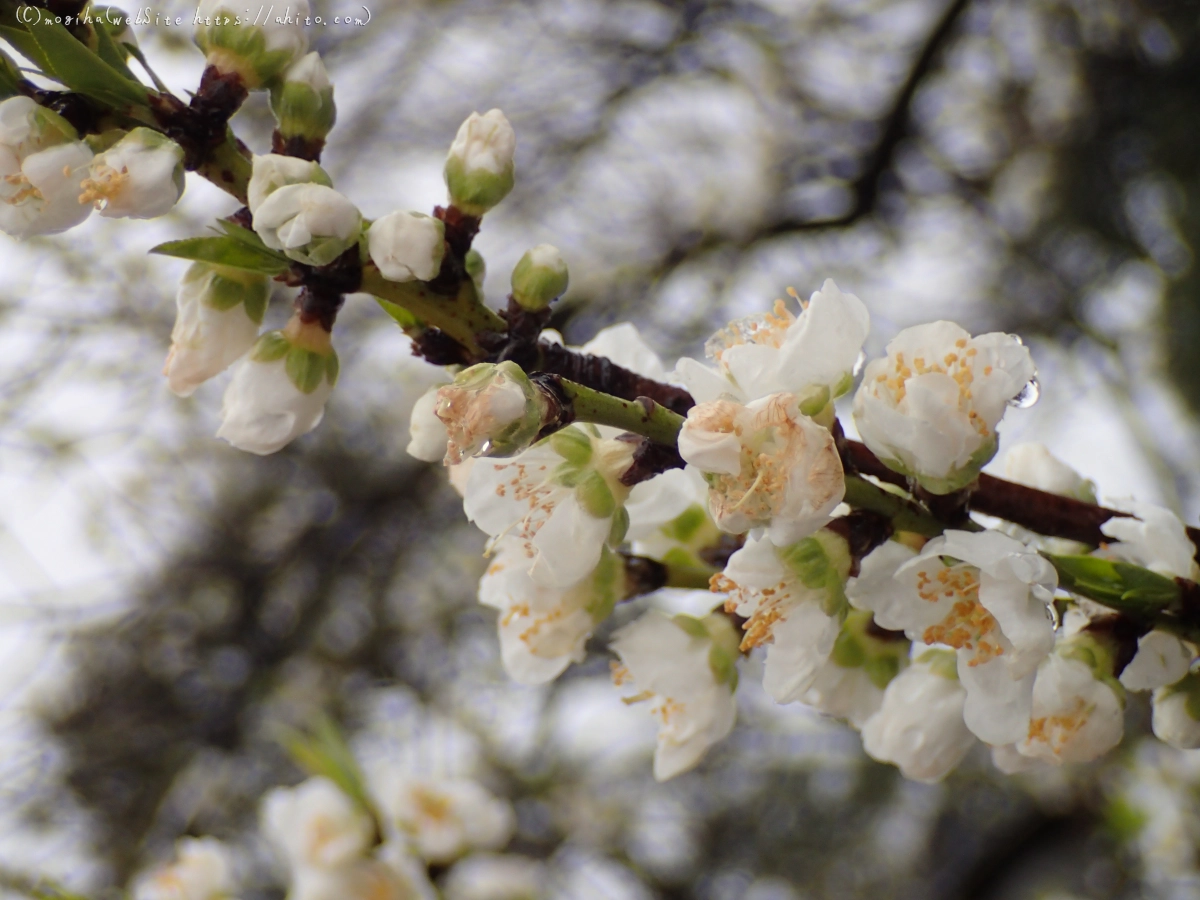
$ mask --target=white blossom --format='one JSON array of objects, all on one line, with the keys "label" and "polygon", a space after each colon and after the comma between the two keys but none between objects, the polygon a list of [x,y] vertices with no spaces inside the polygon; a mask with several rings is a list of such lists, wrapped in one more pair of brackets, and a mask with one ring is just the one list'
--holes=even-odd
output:
[{"label": "white blossom", "polygon": [[430,863],[447,863],[474,849],[494,850],[507,843],[515,825],[514,813],[508,801],[494,796],[476,781],[463,778],[435,778],[413,775],[397,767],[385,771],[376,780],[374,788],[389,828],[408,838],[415,852]]},{"label": "white blossom", "polygon": [[544,864],[536,860],[517,855],[477,853],[455,864],[446,877],[443,888],[445,900],[542,900],[546,886],[547,877]]},{"label": "white blossom", "polygon": [[884,463],[897,472],[917,478],[928,491],[940,494],[959,489],[974,479],[997,450],[996,428],[1007,406],[1037,374],[1028,350],[1013,336],[997,332],[974,337],[954,323],[941,321],[902,330],[887,346],[887,357],[869,363],[854,402],[854,419],[863,441]]},{"label": "white blossom", "polygon": [[298,158],[276,154],[266,154],[253,156],[251,175],[247,188],[247,205],[253,215],[269,195],[279,188],[288,185],[312,183],[332,187],[332,181],[318,163]]},{"label": "white blossom", "polygon": [[330,263],[357,242],[361,231],[362,222],[360,213],[348,199],[333,189],[322,184],[286,184],[276,189],[263,200],[253,215],[253,228],[268,247],[283,251],[289,258],[308,265],[321,266]]},{"label": "white blossom", "polygon": [[723,574],[714,581],[714,589],[728,594],[725,609],[746,618],[742,651],[767,644],[767,654],[763,684],[768,693],[778,704],[800,700],[811,687],[834,647],[847,606],[843,588],[851,560],[845,540],[826,530],[790,546],[778,547],[766,539],[751,539],[731,556]]},{"label": "white blossom", "polygon": [[498,625],[503,666],[510,677],[519,684],[534,685],[553,680],[573,662],[581,662],[585,655],[585,644],[595,626],[609,615],[613,607],[624,595],[624,568],[620,558],[604,549],[597,567],[577,583],[564,588],[539,584],[528,574],[529,562],[524,545],[520,541],[504,538],[497,543],[493,559],[480,582],[479,599],[482,604],[500,611]]},{"label": "white blossom", "polygon": [[141,876],[135,881],[132,891],[132,900],[221,900],[230,896],[234,888],[229,851],[225,845],[213,838],[183,838],[176,843],[176,859]]},{"label": "white blossom", "polygon": [[924,782],[938,782],[954,769],[974,744],[976,739],[962,718],[967,694],[955,676],[956,663],[948,651],[926,649],[914,644],[914,658],[912,664],[888,683],[880,710],[862,726],[863,747],[872,758],[897,765],[907,778]]},{"label": "white blossom", "polygon": [[185,185],[182,148],[176,143],[150,128],[138,127],[129,132],[110,148],[95,156],[90,162],[87,176],[81,183],[80,204],[91,204],[103,217],[148,219],[164,215],[171,210],[182,195]]},{"label": "white blossom", "polygon": [[815,416],[824,411],[831,400],[849,391],[864,341],[869,330],[869,313],[856,295],[842,292],[830,278],[803,306],[799,317],[793,315],[782,300],[776,302],[773,312],[736,320],[714,335],[706,345],[706,353],[717,365],[716,372],[689,358],[680,359],[676,372],[698,402],[707,402],[727,396],[745,402],[784,392],[796,394],[802,413]]},{"label": "white blossom", "polygon": [[250,350],[256,340],[270,293],[270,281],[265,275],[194,262],[183,277],[176,295],[177,315],[171,338],[172,344],[163,369],[170,389],[179,396],[189,396],[202,383],[225,369]]},{"label": "white blossom", "polygon": [[1137,652],[1121,673],[1119,680],[1126,689],[1137,691],[1151,690],[1173,684],[1186,675],[1195,656],[1194,651],[1176,636],[1156,630],[1139,637]]},{"label": "white blossom", "polygon": [[93,155],[87,145],[79,141],[57,144],[21,157],[7,147],[0,147],[0,230],[18,239],[60,233],[82,222],[90,214],[91,206],[78,202],[82,183]]},{"label": "white blossom", "polygon": [[379,269],[384,278],[395,282],[428,281],[436,277],[440,269],[445,249],[444,225],[441,220],[420,213],[397,211],[384,216],[372,223],[367,232],[368,247],[371,260]]},{"label": "white blossom", "polygon": [[575,585],[596,568],[605,544],[622,540],[628,520],[622,505],[630,490],[618,481],[632,462],[633,444],[602,438],[586,427],[570,426],[509,460],[478,459],[470,474],[463,507],[469,519],[494,538],[509,535],[520,541],[529,560],[529,573],[540,585],[564,587]]},{"label": "white blossom", "polygon": [[726,737],[733,727],[737,707],[732,693],[736,685],[736,635],[726,617],[715,614],[702,621],[684,616],[671,618],[652,610],[614,633],[610,647],[622,663],[613,670],[614,682],[636,692],[628,700],[651,702],[650,711],[659,720],[658,741],[654,757],[654,778],[663,782],[696,766],[710,746]]},{"label": "white blossom", "polygon": [[1005,454],[1005,477],[1020,484],[1064,496],[1068,496],[1091,503],[1096,503],[1095,486],[1091,481],[1083,478],[1078,472],[1055,457],[1043,444],[1031,442],[1014,445]]},{"label": "white blossom", "polygon": [[1170,686],[1158,688],[1153,695],[1152,729],[1157,738],[1174,747],[1185,749],[1200,749],[1200,676],[1189,675]]},{"label": "white blossom", "polygon": [[678,440],[679,452],[686,462],[704,473],[709,484],[709,508],[719,529],[737,534],[762,526],[774,544],[791,544],[824,526],[843,497],[845,488],[842,465],[831,433],[800,412],[794,395],[780,392],[744,405],[728,399],[697,404],[689,411]]},{"label": "white blossom", "polygon": [[438,389],[435,412],[446,428],[447,438],[445,461],[447,465],[457,465],[467,458],[482,455],[501,457],[510,456],[528,447],[542,427],[544,402],[528,377],[516,363],[505,361],[498,364],[477,364],[460,372],[452,383]]},{"label": "white blossom", "polygon": [[648,344],[633,324],[626,322],[602,328],[593,338],[578,349],[581,353],[607,358],[612,362],[645,377],[658,381],[668,381],[668,375],[660,357]]},{"label": "white blossom", "polygon": [[406,448],[407,453],[417,459],[428,462],[442,462],[446,454],[448,437],[446,426],[436,414],[440,384],[428,389],[415,403],[410,416],[410,441]]},{"label": "white blossom", "polygon": [[950,646],[957,651],[959,679],[967,693],[966,723],[977,736],[991,744],[1008,744],[1024,736],[1029,718],[1035,669],[1054,646],[1054,631],[1048,608],[1057,582],[1055,571],[1046,560],[1011,538],[996,532],[949,531],[927,543],[920,554],[899,568],[894,576],[900,590],[859,595],[854,602],[872,610],[880,627],[904,631],[913,641]]},{"label": "white blossom", "polygon": [[315,776],[293,788],[276,788],[265,794],[260,809],[261,828],[264,834],[280,853],[291,870],[335,870],[363,857],[370,848],[375,836],[375,825],[371,817],[329,779]]},{"label": "white blossom", "polygon": [[1135,517],[1113,517],[1101,524],[1100,529],[1106,536],[1116,539],[1117,543],[1107,545],[1104,549],[1105,555],[1133,563],[1170,577],[1180,577],[1195,580],[1200,578],[1200,568],[1195,561],[1196,549],[1179,518],[1170,510],[1144,502],[1117,504]]},{"label": "white blossom", "polygon": [[42,106],[29,97],[18,95],[0,101],[0,159],[14,158],[18,163],[34,153],[57,145],[77,141],[77,130],[58,114]]},{"label": "white blossom", "polygon": [[1114,680],[1099,678],[1094,668],[1095,652],[1083,648],[1068,640],[1042,662],[1038,669],[1032,697],[1032,709],[1026,737],[1016,745],[1022,755],[1055,763],[1085,762],[1103,756],[1120,741],[1123,730],[1123,699],[1118,693],[1120,687]]},{"label": "white blossom", "polygon": [[221,425],[216,435],[239,449],[262,455],[273,453],[318,425],[337,377],[338,363],[327,333],[317,323],[301,325],[295,317],[283,332],[270,332],[259,339],[254,348],[239,364],[224,396]]},{"label": "white blossom", "polygon": [[485,114],[472,113],[461,125],[450,148],[445,166],[445,177],[452,203],[466,214],[474,216],[482,215],[499,203],[512,189],[514,177],[515,134],[510,123],[500,109],[493,109]]}]

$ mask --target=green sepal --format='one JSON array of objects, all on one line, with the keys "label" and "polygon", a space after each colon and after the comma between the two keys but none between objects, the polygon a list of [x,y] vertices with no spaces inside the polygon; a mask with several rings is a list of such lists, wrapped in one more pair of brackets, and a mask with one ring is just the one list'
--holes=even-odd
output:
[{"label": "green sepal", "polygon": [[550,436],[549,440],[551,448],[569,464],[574,467],[584,467],[591,461],[593,450],[592,441],[586,433],[575,427],[568,427],[557,432]]},{"label": "green sepal", "polygon": [[822,592],[821,606],[826,615],[844,618],[850,606],[843,589],[852,563],[846,540],[825,528],[817,533],[794,544],[776,550],[778,557],[808,589]]},{"label": "green sepal", "polygon": [[305,394],[311,394],[319,387],[326,376],[327,356],[299,347],[293,346],[287,351],[286,362],[286,371],[289,378],[299,391]]},{"label": "green sepal", "polygon": [[335,386],[340,373],[340,361],[336,352],[331,349],[330,353],[325,358],[325,362],[326,376],[330,383],[331,387]]},{"label": "green sepal", "polygon": [[265,248],[260,250],[239,239],[227,235],[223,236],[189,238],[164,243],[152,248],[149,252],[172,257],[202,262],[274,276],[287,271],[292,264],[285,256]]},{"label": "green sepal", "polygon": [[607,543],[611,546],[617,546],[623,542],[630,526],[630,519],[629,514],[624,506],[618,506],[614,512]]},{"label": "green sepal", "polygon": [[250,358],[255,361],[266,363],[277,361],[287,355],[293,346],[280,331],[272,331],[264,334],[259,337],[250,352]]},{"label": "green sepal", "polygon": [[824,385],[815,385],[797,397],[799,412],[805,416],[814,417],[819,415],[831,401],[830,389]]},{"label": "green sepal", "polygon": [[605,479],[600,473],[593,470],[587,473],[575,488],[575,496],[582,507],[591,515],[597,518],[607,518],[614,515],[617,508],[617,503],[612,491]]},{"label": "green sepal", "polygon": [[407,309],[383,298],[375,297],[376,301],[383,310],[390,317],[407,333],[422,328],[422,322]]},{"label": "green sepal", "polygon": [[122,107],[131,106],[148,107],[148,95],[145,87],[116,70],[74,37],[62,24],[43,20],[28,31],[40,50],[51,74],[70,89],[109,106]]},{"label": "green sepal", "polygon": [[625,566],[623,558],[603,547],[601,558],[588,583],[590,597],[584,608],[596,624],[606,619],[611,613],[616,604],[623,594]]},{"label": "green sepal", "polygon": [[929,649],[920,654],[915,661],[928,666],[933,673],[941,677],[957,681],[958,677],[957,670],[957,655],[953,650]]}]

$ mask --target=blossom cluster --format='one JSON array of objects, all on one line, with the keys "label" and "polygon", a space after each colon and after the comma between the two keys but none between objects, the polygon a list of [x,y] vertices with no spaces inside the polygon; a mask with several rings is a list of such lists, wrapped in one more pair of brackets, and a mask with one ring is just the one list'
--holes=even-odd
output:
[{"label": "blossom cluster", "polygon": [[[1190,670],[1196,648],[1163,630],[1143,634],[1130,661],[1108,627],[1111,611],[1059,589],[1057,573],[1033,534],[984,529],[976,522],[934,536],[899,530],[859,558],[851,549],[835,401],[852,391],[870,321],[862,301],[828,281],[795,311],[779,300],[771,312],[730,323],[706,344],[708,363],[684,357],[670,373],[630,324],[608,329],[579,351],[603,355],[639,374],[685,386],[697,402],[681,425],[677,449],[687,465],[626,488],[632,446],[602,426],[573,425],[519,452],[478,450],[528,416],[524,395],[495,372],[487,389],[464,399],[462,385],[437,388],[414,410],[413,431],[420,455],[462,469],[465,514],[491,536],[491,562],[480,584],[480,602],[498,609],[503,662],[512,677],[526,685],[548,681],[585,656],[588,640],[635,589],[626,575],[623,553],[654,559],[672,571],[710,571],[716,612],[696,618],[649,610],[609,635],[615,683],[635,702],[644,700],[661,725],[653,773],[661,780],[687,770],[734,726],[738,666],[743,656],[763,653],[763,688],[777,703],[802,703],[860,729],[866,753],[918,780],[942,779],[976,746],[988,746],[1002,771],[1096,759],[1122,737],[1126,691],[1154,691],[1155,732],[1178,746],[1198,746]],[[947,495],[971,483],[998,450],[997,426],[1008,407],[1023,404],[1037,375],[1028,349],[1011,334],[971,335],[949,321],[906,329],[864,370],[851,407],[859,435],[880,460],[929,495]],[[1193,578],[1195,549],[1173,513],[1142,505],[1102,526],[1112,542],[1095,552],[1175,577]],[[1010,476],[1040,489],[1095,500],[1092,486],[1038,445],[1020,445],[1010,452]],[[716,572],[710,563],[723,535],[736,536],[735,550]],[[463,428],[480,458],[463,456]]]}]

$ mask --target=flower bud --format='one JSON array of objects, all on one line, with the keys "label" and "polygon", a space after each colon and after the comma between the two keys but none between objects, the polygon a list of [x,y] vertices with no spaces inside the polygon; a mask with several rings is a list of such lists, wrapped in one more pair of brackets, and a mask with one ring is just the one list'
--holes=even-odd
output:
[{"label": "flower bud", "polygon": [[206,56],[208,64],[223,73],[235,73],[241,77],[246,88],[251,89],[261,87],[289,67],[307,48],[308,40],[301,23],[310,13],[309,0],[297,0],[281,15],[272,17],[269,13],[261,24],[247,18],[244,11],[233,6],[230,0],[201,0],[193,21],[196,26],[195,40]]},{"label": "flower bud", "polygon": [[270,105],[277,122],[278,130],[284,138],[301,137],[312,140],[324,140],[334,125],[336,114],[332,87],[320,55],[314,51],[302,57],[290,66],[280,81],[273,85],[270,91]]},{"label": "flower bud", "polygon": [[270,332],[259,338],[249,355],[242,360],[225,394],[222,412],[222,423],[216,435],[240,449],[261,455],[274,453],[297,437],[315,428],[322,418],[325,404],[337,380],[339,364],[328,334],[319,324],[302,322],[294,316],[283,331]]},{"label": "flower bud", "polygon": [[183,193],[185,182],[182,147],[150,128],[138,127],[129,132],[110,148],[95,156],[89,166],[88,176],[81,182],[80,204],[91,204],[104,217],[145,219],[158,217],[170,211]]},{"label": "flower bud", "polygon": [[252,173],[247,188],[247,205],[252,214],[256,212],[266,198],[277,189],[286,185],[314,183],[332,188],[332,181],[326,172],[315,162],[292,157],[274,154],[254,155],[252,162]]},{"label": "flower bud", "polygon": [[367,233],[368,248],[371,259],[379,269],[384,278],[394,282],[428,281],[436,277],[440,269],[445,249],[444,226],[442,221],[420,213],[398,211],[389,214],[372,223]]},{"label": "flower bud", "polygon": [[1200,749],[1200,675],[1190,674],[1173,685],[1156,690],[1153,697],[1153,710],[1152,725],[1154,733],[1160,740],[1180,749]]},{"label": "flower bud", "polygon": [[514,181],[514,167],[515,135],[511,125],[500,109],[494,109],[483,115],[472,113],[462,124],[450,148],[444,172],[452,204],[467,215],[481,216],[502,201],[512,189]]},{"label": "flower bud", "polygon": [[253,215],[253,228],[268,247],[283,251],[289,258],[308,265],[321,266],[329,264],[358,241],[362,226],[361,214],[348,199],[330,187],[312,183],[286,185],[277,189],[263,201]]},{"label": "flower bud", "polygon": [[470,457],[481,455],[504,457],[520,452],[531,444],[542,426],[542,406],[539,393],[519,366],[509,360],[498,364],[478,364],[460,372],[453,383],[439,389],[436,410],[438,418],[446,425],[448,440],[445,459],[446,465],[455,465]]},{"label": "flower bud", "polygon": [[552,302],[565,293],[569,280],[567,266],[558,249],[550,244],[540,244],[525,253],[519,261],[512,274],[512,296],[522,308],[532,311],[544,309]]},{"label": "flower bud", "polygon": [[164,367],[170,390],[180,396],[189,396],[199,384],[218,374],[250,350],[256,340],[270,294],[270,280],[266,275],[196,261],[185,273],[177,293],[177,318],[172,334],[172,345]]},{"label": "flower bud", "polygon": [[486,262],[484,258],[475,248],[471,248],[465,256],[464,265],[466,272],[473,282],[478,297],[482,299],[484,292],[484,284],[486,276]]}]

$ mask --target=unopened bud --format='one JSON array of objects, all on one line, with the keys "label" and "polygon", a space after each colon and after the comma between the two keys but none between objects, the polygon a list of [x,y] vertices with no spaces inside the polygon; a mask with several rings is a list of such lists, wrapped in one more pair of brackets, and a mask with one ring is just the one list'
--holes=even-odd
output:
[{"label": "unopened bud", "polygon": [[484,284],[486,276],[486,262],[484,258],[475,248],[471,248],[465,255],[464,266],[476,289],[477,297],[482,298],[484,294]]},{"label": "unopened bud", "polygon": [[440,269],[445,249],[444,226],[442,221],[420,213],[399,211],[388,214],[372,223],[367,233],[368,248],[371,259],[379,269],[384,278],[395,282],[428,281],[436,277]]},{"label": "unopened bud", "polygon": [[252,162],[252,172],[247,189],[247,205],[253,215],[265,199],[278,188],[294,184],[319,184],[332,188],[332,180],[316,162],[277,154],[254,155]]},{"label": "unopened bud", "polygon": [[261,25],[246,16],[245,10],[234,7],[231,0],[201,0],[193,21],[196,25],[195,40],[206,56],[208,64],[222,73],[239,75],[247,89],[259,88],[278,76],[303,54],[307,47],[307,38],[301,22],[311,14],[308,0],[296,0],[283,15],[273,17],[269,14]]},{"label": "unopened bud", "polygon": [[318,53],[314,51],[302,57],[289,67],[281,80],[272,86],[270,93],[270,105],[276,119],[279,133],[285,138],[300,137],[311,140],[324,140],[334,125],[336,114],[332,87],[325,67]]},{"label": "unopened bud", "polygon": [[278,188],[263,201],[254,213],[253,227],[265,244],[272,249],[283,251],[289,258],[311,266],[328,265],[357,242],[361,233],[362,222],[360,213],[349,200],[332,188],[317,184],[293,184]]},{"label": "unopened bud", "polygon": [[453,383],[439,389],[436,410],[438,418],[445,424],[448,437],[445,461],[447,465],[456,465],[468,458],[481,455],[504,457],[513,455],[528,447],[542,428],[542,397],[524,372],[512,361],[496,364],[478,364],[460,372]]},{"label": "unopened bud", "polygon": [[499,109],[494,109],[483,115],[472,113],[462,124],[450,148],[444,173],[452,204],[467,215],[481,216],[502,201],[512,189],[514,181],[515,134],[510,123]]},{"label": "unopened bud", "polygon": [[513,271],[511,284],[513,297],[522,308],[532,311],[544,309],[567,290],[569,279],[567,266],[558,249],[551,244],[540,244],[525,253]]}]

